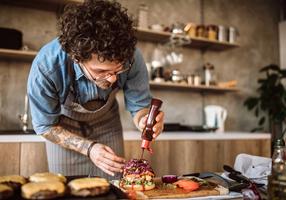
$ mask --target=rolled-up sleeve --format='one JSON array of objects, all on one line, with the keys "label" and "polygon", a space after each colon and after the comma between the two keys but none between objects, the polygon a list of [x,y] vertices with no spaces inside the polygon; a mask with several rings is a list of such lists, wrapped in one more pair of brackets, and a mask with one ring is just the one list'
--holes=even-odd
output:
[{"label": "rolled-up sleeve", "polygon": [[126,109],[131,113],[132,117],[141,109],[149,107],[151,100],[150,86],[149,85],[148,71],[141,53],[139,49],[136,49],[134,56],[134,62],[130,71],[127,77],[127,79],[123,89],[124,91],[124,97]]},{"label": "rolled-up sleeve", "polygon": [[37,61],[34,61],[32,65],[28,80],[27,93],[28,93],[30,109],[31,112],[33,128],[37,134],[42,134],[49,130],[51,126],[55,125],[58,122],[60,114],[60,106],[59,99],[56,88],[53,82],[50,78],[52,72],[43,72],[44,67],[40,65]]}]

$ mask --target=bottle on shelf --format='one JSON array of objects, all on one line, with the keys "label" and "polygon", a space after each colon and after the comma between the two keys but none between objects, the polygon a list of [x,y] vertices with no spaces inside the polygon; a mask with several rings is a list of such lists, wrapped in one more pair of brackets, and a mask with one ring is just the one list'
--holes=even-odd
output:
[{"label": "bottle on shelf", "polygon": [[141,3],[138,9],[138,16],[137,27],[141,28],[148,29],[148,22],[149,8],[146,4],[142,3]]},{"label": "bottle on shelf", "polygon": [[270,200],[286,199],[286,152],[285,143],[283,139],[277,139],[274,145],[274,149],[272,157],[272,167],[271,174],[268,178],[268,199]]}]

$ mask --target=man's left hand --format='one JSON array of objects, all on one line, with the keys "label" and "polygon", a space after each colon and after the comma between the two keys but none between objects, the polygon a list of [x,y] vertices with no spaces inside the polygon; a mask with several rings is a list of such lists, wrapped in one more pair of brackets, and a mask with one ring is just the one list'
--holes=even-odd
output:
[{"label": "man's left hand", "polygon": [[[160,111],[156,117],[155,119],[156,121],[155,125],[153,126],[153,130],[154,132],[153,137],[154,139],[158,137],[163,130],[164,126],[164,112]],[[143,130],[145,128],[147,121],[147,119],[148,115],[146,115],[140,119],[139,124],[139,128]]]}]

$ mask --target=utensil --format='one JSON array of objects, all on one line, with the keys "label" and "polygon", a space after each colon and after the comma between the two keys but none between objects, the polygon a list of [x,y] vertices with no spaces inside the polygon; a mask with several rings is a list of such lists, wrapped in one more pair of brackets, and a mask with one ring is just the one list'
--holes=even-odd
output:
[{"label": "utensil", "polygon": [[235,188],[237,189],[241,187],[245,186],[247,187],[242,189],[245,189],[241,191],[244,193],[245,192],[244,196],[245,195],[249,195],[249,192],[252,192],[255,197],[259,200],[261,200],[262,199],[260,194],[259,191],[258,187],[264,186],[264,184],[259,184],[254,182],[248,178],[243,175],[242,174],[241,172],[237,171],[233,168],[231,166],[225,165],[224,164],[223,169],[228,172],[230,172],[229,173],[228,177],[232,179],[233,180],[238,181],[236,182],[241,183],[240,187],[236,186]]}]

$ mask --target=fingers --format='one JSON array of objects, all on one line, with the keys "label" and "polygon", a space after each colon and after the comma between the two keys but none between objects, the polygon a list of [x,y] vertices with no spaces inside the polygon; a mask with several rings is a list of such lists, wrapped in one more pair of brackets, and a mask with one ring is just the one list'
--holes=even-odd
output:
[{"label": "fingers", "polygon": [[105,148],[109,153],[114,154],[116,153],[108,146],[105,146]]},{"label": "fingers", "polygon": [[156,122],[158,122],[162,121],[163,123],[164,116],[164,112],[160,111],[156,117],[155,121],[156,119]]},{"label": "fingers", "polygon": [[155,121],[156,119],[156,123],[153,127],[153,129],[154,133],[153,136],[154,140],[163,130],[164,126],[164,114],[161,110],[158,115],[157,114]]},{"label": "fingers", "polygon": [[113,167],[115,167],[121,169],[122,169],[123,165],[124,166],[125,161],[126,160],[113,154],[108,153],[104,153],[106,154],[103,154],[102,158],[104,159],[103,161],[107,164]]},{"label": "fingers", "polygon": [[102,163],[100,163],[96,166],[98,167],[103,171],[108,174],[112,176],[116,175],[113,173],[115,172],[110,171],[108,168],[107,166],[106,168],[106,164]]},{"label": "fingers", "polygon": [[156,138],[162,133],[163,129],[163,123],[162,125],[158,124],[158,125],[153,127],[154,134],[152,135],[154,139]]},{"label": "fingers", "polygon": [[122,172],[122,169],[124,165],[125,159],[118,156],[117,156],[111,148],[105,145],[101,144],[98,144],[92,149],[91,154],[91,159],[93,163],[106,173],[110,175],[114,176],[114,172]]},{"label": "fingers", "polygon": [[146,125],[147,121],[147,119],[148,115],[144,115],[146,116],[143,116],[140,120],[138,125],[140,129],[144,129]]},{"label": "fingers", "polygon": [[[103,157],[108,158],[108,159],[113,161],[116,162],[121,163],[125,163],[125,159],[118,156],[112,151],[114,153],[110,153],[109,151],[106,151],[103,155]],[[108,146],[104,147],[107,148],[107,147]]]},{"label": "fingers", "polygon": [[107,158],[102,157],[104,158],[102,158],[102,163],[104,163],[105,164],[107,169],[113,172],[122,172],[123,170],[122,171],[124,164],[121,164],[113,161]]}]

